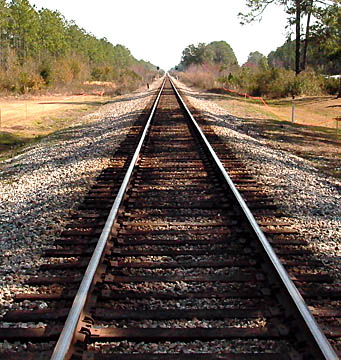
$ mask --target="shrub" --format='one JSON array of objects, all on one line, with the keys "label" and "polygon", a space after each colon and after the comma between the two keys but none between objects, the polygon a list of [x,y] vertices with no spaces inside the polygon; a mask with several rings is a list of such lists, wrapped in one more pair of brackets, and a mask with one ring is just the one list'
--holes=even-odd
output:
[{"label": "shrub", "polygon": [[17,89],[20,93],[24,94],[30,91],[35,90],[39,90],[44,86],[44,82],[42,78],[36,73],[30,73],[26,72],[24,69],[18,74],[17,83]]},{"label": "shrub", "polygon": [[11,52],[7,60],[7,64],[6,69],[2,69],[0,77],[0,88],[9,92],[16,92],[24,94],[28,92],[36,90],[40,90],[44,85],[44,79],[40,76],[38,66],[35,61],[31,59],[27,59],[25,63],[21,65],[19,61],[14,52]]},{"label": "shrub", "polygon": [[92,80],[99,81],[107,81],[111,80],[109,75],[111,70],[109,67],[105,66],[96,66],[91,70],[91,74]]},{"label": "shrub", "polygon": [[132,70],[128,68],[127,68],[123,70],[122,70],[116,75],[116,79],[114,80],[118,81],[118,85],[117,92],[121,94],[124,93],[132,91],[138,88],[142,83],[142,77],[137,74]]},{"label": "shrub", "polygon": [[328,78],[326,78],[324,82],[324,88],[326,92],[327,93],[333,95],[337,94],[339,90],[339,79],[334,78],[330,77]]},{"label": "shrub", "polygon": [[258,70],[252,73],[250,77],[251,81],[248,89],[250,94],[254,96],[262,96],[266,94],[273,93],[279,94],[283,88],[283,84],[280,80],[280,73],[279,69],[274,68],[270,69],[262,70]]},{"label": "shrub", "polygon": [[90,76],[89,65],[79,57],[74,56],[70,55],[70,57],[66,58],[60,58],[53,61],[51,67],[46,67],[44,68],[48,75],[48,83],[52,85],[69,85],[76,82],[82,82],[88,80]]},{"label": "shrub", "polygon": [[49,85],[51,83],[52,77],[52,71],[51,62],[46,60],[44,60],[39,67],[39,75],[41,76],[44,81],[46,85]]},{"label": "shrub", "polygon": [[69,66],[69,62],[66,58],[62,58],[62,59],[55,60],[52,67],[51,78],[51,83],[54,85],[70,84],[73,80],[73,73],[71,67]]},{"label": "shrub", "polygon": [[70,58],[69,61],[70,66],[72,74],[73,74],[73,81],[79,82],[83,82],[89,79],[90,77],[90,69],[89,65],[84,59],[78,58],[74,56],[75,57]]},{"label": "shrub", "polygon": [[320,95],[320,94],[325,92],[325,81],[324,77],[317,73],[311,70],[306,70],[308,71],[301,72],[297,77],[301,84],[301,93],[305,95]]},{"label": "shrub", "polygon": [[80,87],[87,81],[92,79],[99,81],[116,82],[119,93],[124,93],[128,91],[134,90],[140,86],[146,81],[150,81],[158,73],[154,70],[149,70],[141,65],[135,67],[137,71],[127,67],[114,66],[110,63],[106,64],[100,64],[94,65],[91,69],[89,62],[84,56],[72,53],[65,57],[58,58],[46,55],[40,63],[32,59],[26,58],[24,62],[20,61],[14,50],[9,52],[6,58],[6,63],[2,68],[0,65],[0,90],[9,92],[20,93],[24,93],[48,87],[58,89],[62,88],[66,91],[83,91]]},{"label": "shrub", "polygon": [[296,95],[318,95],[325,92],[325,81],[322,76],[310,70],[303,72],[296,76],[294,71],[288,70],[281,68],[259,68],[255,70],[248,69],[248,70],[243,69],[233,76],[235,85],[241,90],[245,91],[254,96],[261,96],[271,98],[281,98]]},{"label": "shrub", "polygon": [[203,89],[210,89],[214,88],[218,86],[219,66],[207,63],[202,65],[192,65],[184,72],[179,73],[180,80],[189,85],[197,87]]},{"label": "shrub", "polygon": [[248,91],[252,73],[251,69],[247,67],[242,67],[233,77],[233,81],[232,85],[234,85],[234,88],[237,90],[244,91],[242,92]]},{"label": "shrub", "polygon": [[191,65],[186,71],[177,73],[181,81],[189,85],[205,89],[210,89],[224,86],[241,92],[245,92],[253,96],[260,96],[270,98],[282,98],[290,96],[307,95],[313,96],[327,93],[334,94],[338,92],[338,80],[332,78],[326,79],[321,75],[311,70],[303,71],[297,77],[294,71],[281,68],[271,68],[264,66],[255,67],[253,68],[245,66],[238,69],[230,69],[230,71],[223,69],[211,64],[206,64],[202,65]]}]

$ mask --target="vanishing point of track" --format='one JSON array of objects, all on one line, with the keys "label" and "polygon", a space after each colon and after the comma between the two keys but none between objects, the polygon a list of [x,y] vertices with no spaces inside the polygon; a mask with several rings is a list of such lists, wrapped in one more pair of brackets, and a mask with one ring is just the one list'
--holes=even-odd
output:
[{"label": "vanishing point of track", "polygon": [[[53,340],[59,338],[51,356],[52,360],[73,359],[136,359],[187,359],[337,359],[338,357],[303,300],[294,283],[298,283],[302,289],[308,289],[311,282],[325,282],[326,278],[300,273],[288,275],[281,262],[290,268],[311,265],[291,252],[288,246],[296,244],[291,232],[279,219],[264,221],[264,215],[276,216],[276,210],[233,154],[226,149],[222,158],[218,159],[212,147],[221,146],[209,131],[205,136],[184,103],[170,79],[166,76],[145,127],[135,126],[126,141],[126,148],[115,154],[112,168],[100,176],[97,184],[84,202],[69,230],[65,231],[58,243],[60,249],[51,249],[47,256],[64,258],[64,261],[44,268],[51,273],[55,269],[63,274],[59,277],[36,279],[35,285],[59,283],[58,292],[30,295],[25,293],[17,299],[42,299],[56,303],[55,316],[45,314],[45,321],[52,321],[49,330],[37,328],[17,336],[28,341]],[[274,250],[263,233],[269,234]],[[61,320],[67,317],[66,322],[62,327]],[[85,276],[80,279],[78,274],[83,272]],[[284,241],[286,235],[292,240]]]}]

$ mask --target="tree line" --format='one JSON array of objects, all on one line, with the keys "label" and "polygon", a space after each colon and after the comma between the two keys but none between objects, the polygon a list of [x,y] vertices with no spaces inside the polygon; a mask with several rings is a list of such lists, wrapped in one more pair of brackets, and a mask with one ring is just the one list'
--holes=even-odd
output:
[{"label": "tree line", "polygon": [[[341,81],[325,79],[324,75],[341,74],[341,0],[246,0],[246,4],[250,11],[245,14],[239,14],[242,24],[258,20],[262,17],[267,7],[271,4],[283,6],[288,16],[288,28],[295,29],[284,44],[272,52],[266,57],[258,51],[250,53],[247,62],[240,68],[232,48],[224,41],[214,42],[207,44],[190,45],[183,50],[181,62],[175,69],[182,71],[182,79],[202,87],[214,87],[220,82],[234,88],[247,91],[255,95],[262,95],[275,97],[280,96],[297,95],[304,92],[315,95],[319,92],[337,93],[341,97]],[[292,71],[297,76],[293,76]]]},{"label": "tree line", "polygon": [[223,41],[214,41],[208,44],[200,43],[197,46],[192,44],[185,48],[182,54],[182,58],[178,68],[185,69],[194,64],[202,64],[206,62],[220,64],[225,66],[229,66],[239,64],[233,50],[227,42]]},{"label": "tree line", "polygon": [[133,57],[129,50],[123,45],[114,45],[105,38],[99,39],[78,26],[74,21],[69,21],[59,12],[43,8],[38,10],[26,0],[14,0],[10,1],[0,0],[0,90],[17,91],[25,92],[34,89],[40,89],[48,86],[65,85],[75,82],[82,82],[88,80],[111,81],[129,86],[142,81],[147,81],[156,74],[156,67],[149,62],[139,61]]},{"label": "tree line", "polygon": [[[288,22],[288,26],[294,26],[295,42],[295,72],[297,74],[306,69],[308,50],[310,43],[314,48],[318,47],[326,59],[335,60],[340,60],[341,56],[341,0],[246,0],[246,5],[250,10],[247,14],[240,13],[239,16],[242,24],[249,23],[261,19],[264,12],[269,5],[275,4],[283,7],[287,15]],[[341,67],[337,70],[341,73]],[[302,22],[305,17],[305,24]]]}]

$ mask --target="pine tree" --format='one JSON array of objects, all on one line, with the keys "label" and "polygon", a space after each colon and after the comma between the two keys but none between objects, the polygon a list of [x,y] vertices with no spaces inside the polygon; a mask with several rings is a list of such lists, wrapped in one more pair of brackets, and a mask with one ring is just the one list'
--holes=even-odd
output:
[{"label": "pine tree", "polygon": [[[246,5],[250,8],[250,12],[245,14],[241,13],[239,15],[242,24],[249,23],[261,18],[267,7],[271,4],[279,5],[284,7],[285,11],[288,15],[288,21],[289,25],[295,25],[295,32],[296,36],[295,43],[295,71],[298,75],[302,69],[305,69],[307,50],[308,46],[310,29],[310,19],[312,14],[318,14],[323,7],[330,6],[340,2],[340,0],[246,0]],[[301,64],[301,20],[303,15],[307,15],[307,19],[305,45],[303,53],[303,60]]]},{"label": "pine tree", "polygon": [[2,67],[6,64],[6,60],[8,55],[9,49],[9,27],[10,11],[5,0],[0,0],[0,67]]},{"label": "pine tree", "polygon": [[9,27],[12,37],[12,45],[17,52],[17,54],[22,62],[28,57],[37,55],[39,52],[39,30],[40,26],[38,14],[30,4],[28,0],[12,0],[9,6],[11,13]]},{"label": "pine tree", "polygon": [[40,31],[39,35],[40,41],[40,51],[44,58],[50,56],[57,57],[66,54],[68,45],[67,42],[66,25],[66,21],[64,17],[57,11],[52,11],[48,9],[43,9],[39,11]]}]

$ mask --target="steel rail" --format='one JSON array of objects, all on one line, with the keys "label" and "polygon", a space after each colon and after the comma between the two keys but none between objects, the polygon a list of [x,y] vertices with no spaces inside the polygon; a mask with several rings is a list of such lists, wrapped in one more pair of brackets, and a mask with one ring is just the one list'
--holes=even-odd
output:
[{"label": "steel rail", "polygon": [[106,245],[110,237],[111,230],[118,213],[119,208],[128,185],[134,168],[139,156],[143,144],[162,93],[166,80],[166,76],[162,84],[161,88],[155,101],[141,137],[120,188],[105,224],[95,249],[78,290],[59,338],[52,354],[51,360],[64,360],[68,353],[81,315],[88,296],[89,291]]},{"label": "steel rail", "polygon": [[324,359],[331,360],[335,360],[339,359],[332,347],[311,313],[307,305],[274,251],[268,240],[259,226],[250,210],[230,177],[204,134],[183,100],[170,77],[169,78],[173,88],[176,93],[178,98],[188,115],[198,133],[199,133],[209,152],[227,183],[243,212],[247,218],[255,234],[262,245],[289,295],[295,305],[297,310],[300,314],[314,339]]}]

